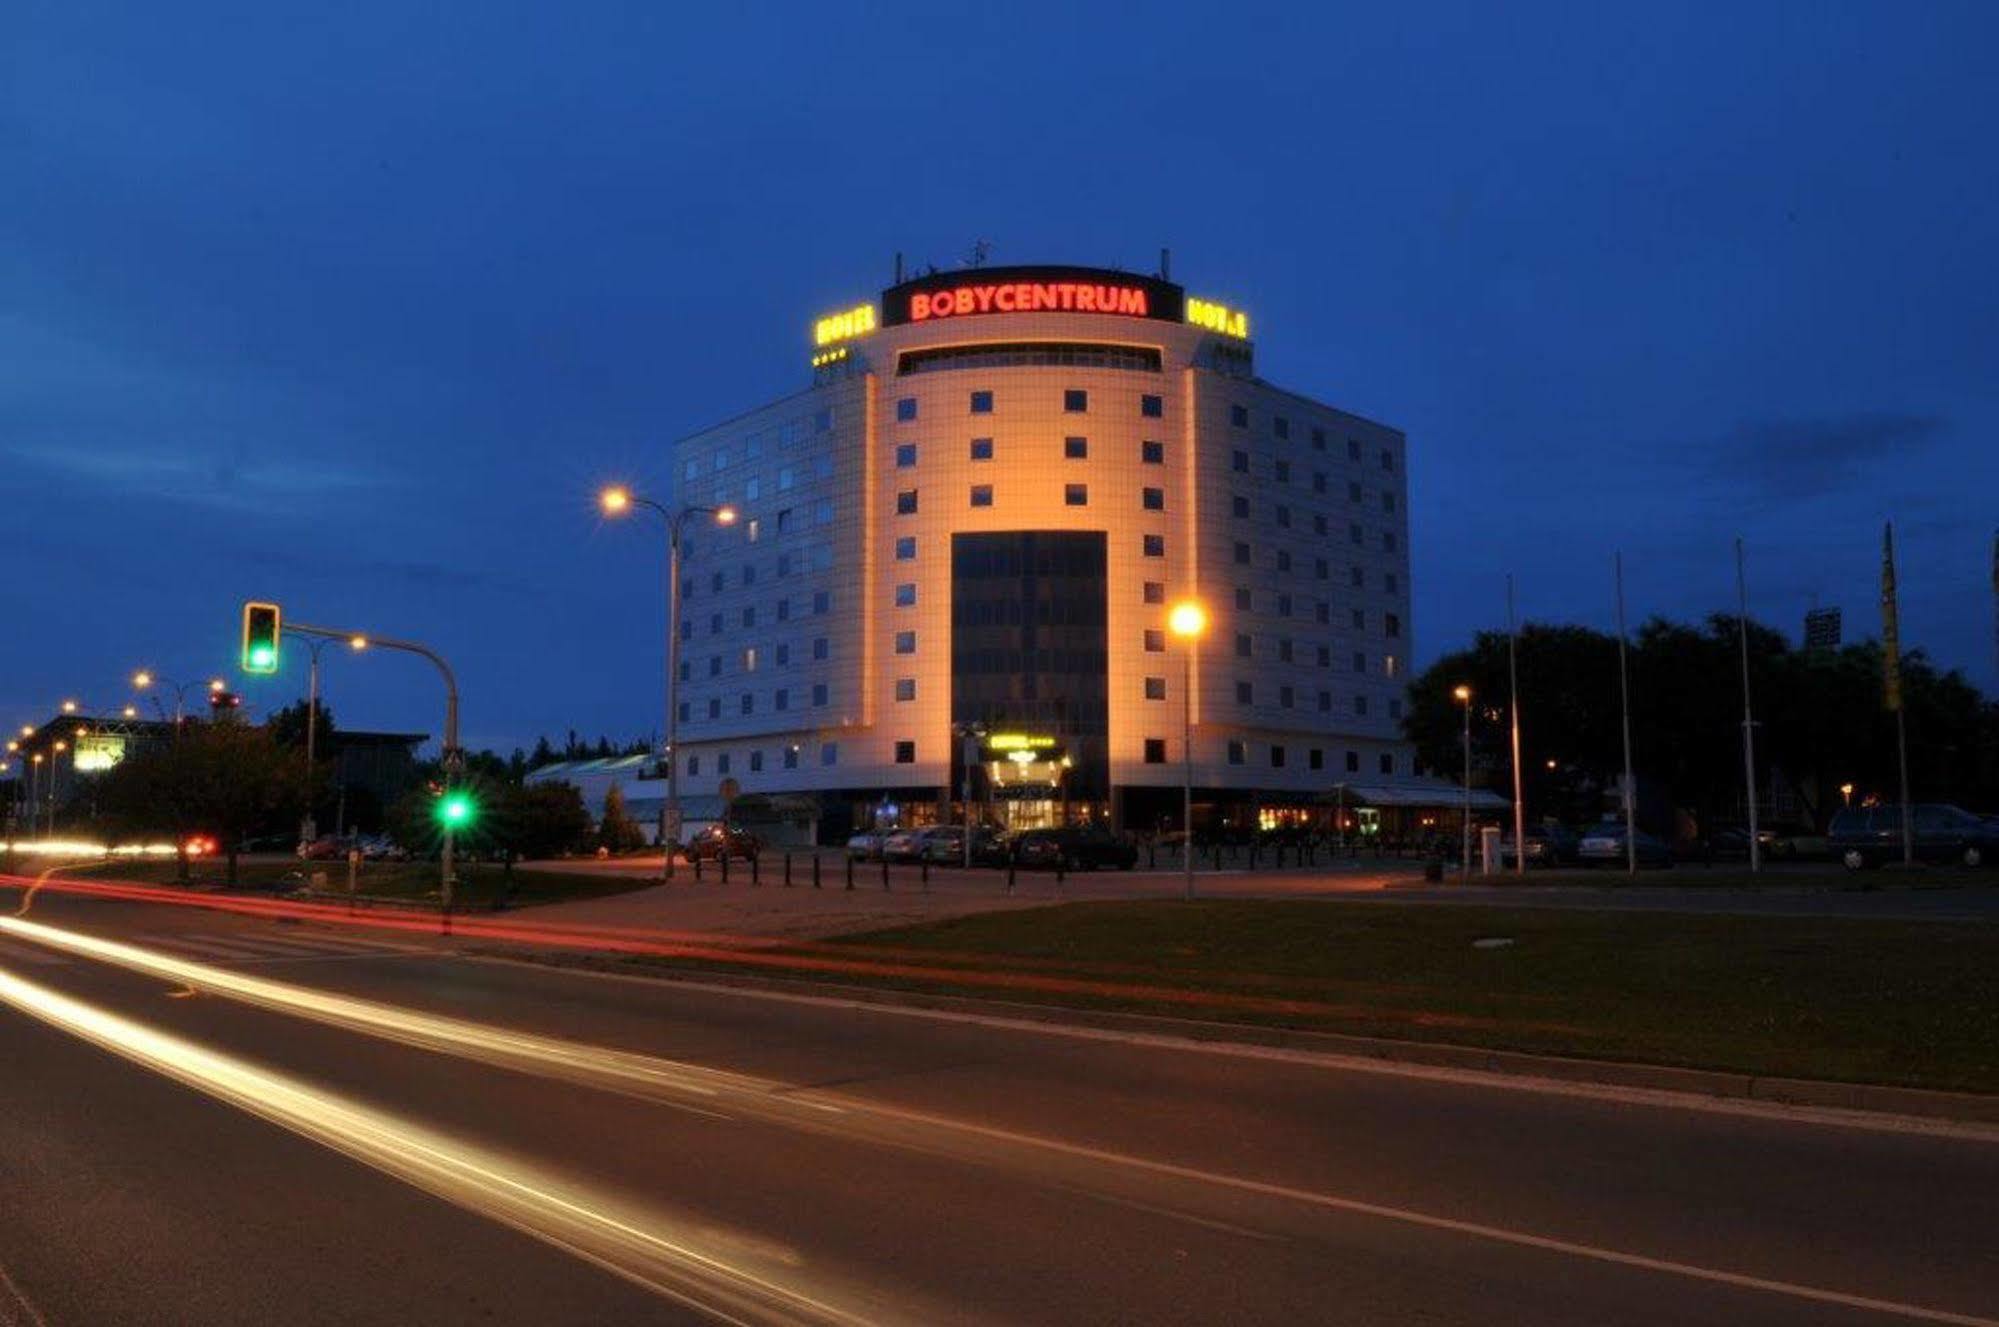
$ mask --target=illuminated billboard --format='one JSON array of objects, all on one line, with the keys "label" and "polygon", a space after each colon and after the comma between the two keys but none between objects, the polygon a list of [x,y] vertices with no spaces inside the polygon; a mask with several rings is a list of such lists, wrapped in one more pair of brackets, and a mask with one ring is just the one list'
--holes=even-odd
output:
[{"label": "illuminated billboard", "polygon": [[1109,270],[1074,267],[994,267],[929,274],[888,289],[882,299],[882,324],[891,326],[978,315],[1047,312],[1091,313],[1179,322],[1184,318],[1184,292],[1180,286],[1160,279]]}]

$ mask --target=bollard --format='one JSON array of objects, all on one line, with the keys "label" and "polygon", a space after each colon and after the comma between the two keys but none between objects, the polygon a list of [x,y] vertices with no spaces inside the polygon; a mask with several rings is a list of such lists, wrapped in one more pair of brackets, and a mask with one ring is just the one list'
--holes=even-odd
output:
[{"label": "bollard", "polygon": [[789,888],[792,884],[792,866],[791,855],[788,849],[783,853],[783,885]]},{"label": "bollard", "polygon": [[1065,879],[1064,860],[1059,856],[1056,861],[1055,872],[1055,882],[1059,890],[1063,884]]},{"label": "bollard", "polygon": [[698,854],[693,856],[692,863],[694,872],[695,882],[700,883],[702,879],[702,859]]},{"label": "bollard", "polygon": [[730,856],[725,846],[719,857],[721,883],[726,887],[730,881]]},{"label": "bollard", "polygon": [[1156,868],[1156,840],[1154,841],[1149,841],[1147,847],[1147,864],[1149,870]]},{"label": "bollard", "polygon": [[920,878],[923,892],[928,892],[930,876],[930,860],[926,856],[920,859]]},{"label": "bollard", "polygon": [[821,865],[819,856],[815,850],[812,859],[812,887],[818,889],[822,887],[821,878]]},{"label": "bollard", "polygon": [[846,859],[846,879],[845,888],[850,891],[855,888],[854,858],[850,854]]},{"label": "bollard", "polygon": [[1007,862],[1005,892],[1010,895],[1015,891],[1015,864],[1010,856]]},{"label": "bollard", "polygon": [[882,888],[886,891],[890,889],[889,863],[884,852],[881,862],[881,876]]},{"label": "bollard", "polygon": [[751,869],[752,873],[751,883],[753,887],[760,885],[760,854],[750,858]]},{"label": "bollard", "polygon": [[1249,847],[1248,854],[1248,868],[1253,871],[1256,869],[1258,860],[1258,846],[1253,840]]}]

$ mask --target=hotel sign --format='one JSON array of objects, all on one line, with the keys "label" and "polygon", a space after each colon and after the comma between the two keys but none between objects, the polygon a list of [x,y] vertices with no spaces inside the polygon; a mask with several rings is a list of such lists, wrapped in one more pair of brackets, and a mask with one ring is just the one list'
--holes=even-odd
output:
[{"label": "hotel sign", "polygon": [[877,319],[875,305],[869,303],[820,318],[814,323],[814,344],[822,348],[834,345],[866,335],[876,329]]},{"label": "hotel sign", "polygon": [[1101,314],[1180,322],[1184,314],[1184,291],[1177,285],[1156,278],[1100,269],[1072,267],[992,267],[930,274],[888,289],[882,299],[882,322],[886,327],[968,316],[1058,312]]}]

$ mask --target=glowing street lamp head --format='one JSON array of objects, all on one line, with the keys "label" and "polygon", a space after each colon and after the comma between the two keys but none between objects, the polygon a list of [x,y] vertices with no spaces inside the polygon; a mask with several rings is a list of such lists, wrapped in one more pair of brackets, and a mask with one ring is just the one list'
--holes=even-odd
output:
[{"label": "glowing street lamp head", "polygon": [[13,753],[20,751],[20,745],[19,741],[10,739],[7,744],[6,748],[8,752]]},{"label": "glowing street lamp head", "polygon": [[632,496],[629,489],[621,485],[612,485],[602,489],[599,494],[599,508],[606,516],[622,516],[628,512],[632,504]]},{"label": "glowing street lamp head", "polygon": [[209,680],[208,687],[209,692],[213,694],[220,694],[226,690],[226,684],[223,679],[217,678]]},{"label": "glowing street lamp head", "polygon": [[132,684],[136,689],[143,690],[148,688],[153,684],[154,678],[150,671],[142,669],[134,673],[132,680]]},{"label": "glowing street lamp head", "polygon": [[732,506],[723,506],[714,513],[715,522],[719,525],[727,526],[735,523],[738,518],[738,510]]},{"label": "glowing street lamp head", "polygon": [[1173,634],[1189,640],[1203,635],[1208,625],[1208,616],[1206,610],[1198,601],[1186,600],[1174,605],[1168,614],[1168,625]]},{"label": "glowing street lamp head", "polygon": [[122,717],[129,719],[137,718],[138,710],[136,706],[128,704],[121,711]]},{"label": "glowing street lamp head", "polygon": [[365,635],[357,634],[349,638],[348,643],[351,649],[358,652],[366,649],[369,645],[369,640]]},{"label": "glowing street lamp head", "polygon": [[20,729],[20,736],[24,738],[32,737],[36,731],[33,726],[25,725]]},{"label": "glowing street lamp head", "polygon": [[1460,684],[1453,689],[1452,695],[1459,703],[1468,704],[1472,695],[1471,688],[1465,684]]},{"label": "glowing street lamp head", "polygon": [[65,699],[61,704],[61,709],[64,714],[73,714],[77,712],[79,708],[78,702],[73,699]]},{"label": "glowing street lamp head", "polygon": [[56,740],[52,745],[52,750],[58,753],[62,752],[68,749],[66,743],[60,740]]}]

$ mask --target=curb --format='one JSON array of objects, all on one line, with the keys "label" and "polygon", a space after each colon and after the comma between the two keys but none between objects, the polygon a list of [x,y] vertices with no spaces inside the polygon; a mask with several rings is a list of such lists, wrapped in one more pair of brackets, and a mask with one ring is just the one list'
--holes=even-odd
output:
[{"label": "curb", "polygon": [[1022,1021],[1147,1034],[1193,1041],[1315,1052],[1433,1068],[1473,1070],[1497,1075],[1658,1091],[1713,1098],[1959,1122],[1999,1123],[1999,1096],[1590,1059],[1274,1027],[1010,1002],[959,996],[646,965],[640,967],[616,961],[564,962],[565,955],[521,952],[511,947],[490,952],[495,956],[561,967],[577,967],[656,979],[813,996],[852,1003],[1002,1017]]}]

